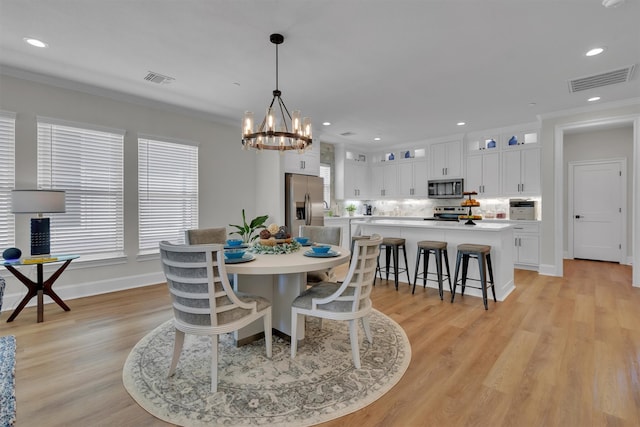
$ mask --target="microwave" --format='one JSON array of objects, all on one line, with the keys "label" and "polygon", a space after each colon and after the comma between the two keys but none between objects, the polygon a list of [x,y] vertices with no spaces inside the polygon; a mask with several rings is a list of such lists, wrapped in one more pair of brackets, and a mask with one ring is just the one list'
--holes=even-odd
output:
[{"label": "microwave", "polygon": [[439,199],[450,199],[463,198],[463,193],[464,189],[463,182],[463,178],[453,179],[429,180],[428,183],[428,198]]}]

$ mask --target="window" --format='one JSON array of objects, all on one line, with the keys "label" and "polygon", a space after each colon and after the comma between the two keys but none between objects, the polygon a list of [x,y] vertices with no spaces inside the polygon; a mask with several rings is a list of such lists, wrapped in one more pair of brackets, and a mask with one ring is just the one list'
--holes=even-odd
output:
[{"label": "window", "polygon": [[6,112],[0,111],[0,248],[8,248],[15,245],[14,218],[11,207],[11,191],[15,186],[15,114]]},{"label": "window", "polygon": [[38,188],[66,190],[66,213],[51,214],[51,253],[71,253],[85,255],[98,259],[124,255],[123,174],[123,147],[124,131],[97,127],[89,125],[67,123],[59,120],[39,117],[37,126],[38,130]]},{"label": "window", "polygon": [[324,165],[320,164],[320,177],[322,177],[324,181],[323,190],[323,199],[326,203],[327,209],[331,203],[331,165]]},{"label": "window", "polygon": [[159,253],[158,243],[163,240],[184,244],[184,230],[198,227],[198,147],[187,143],[176,143],[141,137],[138,141],[138,175],[139,231],[139,252],[144,253]]}]

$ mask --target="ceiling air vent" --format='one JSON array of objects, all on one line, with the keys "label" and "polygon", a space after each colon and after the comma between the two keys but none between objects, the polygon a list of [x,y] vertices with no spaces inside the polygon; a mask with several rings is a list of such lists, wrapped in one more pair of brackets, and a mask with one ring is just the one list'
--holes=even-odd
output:
[{"label": "ceiling air vent", "polygon": [[574,79],[569,81],[569,89],[572,93],[619,83],[624,83],[630,80],[636,65],[632,65],[627,67],[595,75]]},{"label": "ceiling air vent", "polygon": [[154,72],[150,71],[144,78],[144,79],[153,83],[160,84],[168,84],[175,80],[175,78],[167,76]]},{"label": "ceiling air vent", "polygon": [[349,136],[351,136],[355,135],[355,133],[348,131],[346,132],[344,132],[339,135],[346,137]]}]

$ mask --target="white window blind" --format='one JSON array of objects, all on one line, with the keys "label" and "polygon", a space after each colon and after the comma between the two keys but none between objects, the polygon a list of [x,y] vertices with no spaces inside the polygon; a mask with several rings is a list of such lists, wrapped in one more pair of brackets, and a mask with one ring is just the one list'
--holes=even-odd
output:
[{"label": "white window blind", "polygon": [[66,213],[48,215],[51,219],[51,253],[72,253],[91,256],[89,258],[104,258],[124,255],[123,156],[124,131],[94,127],[90,125],[71,124],[53,119],[45,119],[38,117],[38,188],[66,190]]},{"label": "white window blind", "polygon": [[138,138],[138,163],[139,237],[139,253],[151,253],[159,251],[158,245],[160,241],[165,240],[177,243],[184,243],[184,230],[198,227],[198,146],[144,138]]},{"label": "white window blind", "polygon": [[323,200],[327,203],[327,207],[329,207],[331,203],[331,167],[328,165],[324,165],[320,164],[320,172],[319,176],[323,178],[324,181],[323,186]]},{"label": "white window blind", "polygon": [[15,246],[15,218],[11,208],[11,192],[15,187],[15,114],[7,112],[0,111],[0,248],[7,248]]}]

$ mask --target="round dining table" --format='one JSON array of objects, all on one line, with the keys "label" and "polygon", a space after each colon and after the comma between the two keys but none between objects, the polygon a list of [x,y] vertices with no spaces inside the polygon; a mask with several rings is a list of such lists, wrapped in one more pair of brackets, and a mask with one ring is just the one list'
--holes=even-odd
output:
[{"label": "round dining table", "polygon": [[[349,262],[350,258],[350,250],[336,246],[332,246],[331,251],[338,254],[334,256],[308,256],[304,254],[310,251],[310,247],[304,247],[294,252],[287,254],[252,254],[254,259],[246,262],[232,263],[225,263],[227,273],[234,274],[234,286],[237,291],[249,293],[267,298],[272,304],[272,322],[273,332],[286,339],[290,339],[291,331],[291,305],[294,299],[302,293],[307,287],[307,272],[328,269]],[[234,335],[237,345],[242,345],[261,337],[263,330],[262,321],[257,321],[238,331]],[[300,319],[297,339],[304,339],[304,325]]]}]

